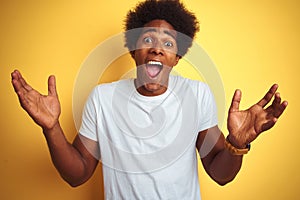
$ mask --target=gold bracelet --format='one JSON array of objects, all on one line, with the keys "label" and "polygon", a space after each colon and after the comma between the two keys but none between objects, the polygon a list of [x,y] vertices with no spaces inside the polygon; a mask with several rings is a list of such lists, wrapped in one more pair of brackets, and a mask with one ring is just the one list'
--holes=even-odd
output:
[{"label": "gold bracelet", "polygon": [[227,138],[226,137],[224,144],[225,148],[233,155],[242,155],[247,154],[250,149],[250,144],[247,144],[246,148],[240,149],[235,147],[229,142]]}]

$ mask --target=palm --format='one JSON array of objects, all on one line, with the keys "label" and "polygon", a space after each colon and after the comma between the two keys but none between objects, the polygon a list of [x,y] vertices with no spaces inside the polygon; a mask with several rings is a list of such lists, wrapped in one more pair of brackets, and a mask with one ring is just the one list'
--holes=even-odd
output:
[{"label": "palm", "polygon": [[18,95],[19,99],[21,105],[24,109],[31,117],[37,124],[44,128],[48,129],[53,127],[58,120],[60,113],[60,106],[55,87],[55,80],[53,76],[49,77],[48,84],[48,88],[49,94],[46,96],[42,95],[27,84],[18,71],[17,71],[12,74],[12,79],[13,85],[15,90]]},{"label": "palm", "polygon": [[[248,143],[252,142],[259,134],[273,127],[275,123],[286,107],[287,103],[286,101],[282,102],[279,93],[275,93],[277,89],[278,85],[273,85],[266,95],[256,104],[250,107],[249,109],[242,111],[239,110],[239,104],[241,99],[241,95],[240,91],[236,91],[235,95],[234,95],[230,109],[229,108],[228,122],[227,124],[231,139],[237,146],[243,146]],[[270,101],[274,95],[275,96],[273,101],[271,105],[266,108],[264,108]]]}]

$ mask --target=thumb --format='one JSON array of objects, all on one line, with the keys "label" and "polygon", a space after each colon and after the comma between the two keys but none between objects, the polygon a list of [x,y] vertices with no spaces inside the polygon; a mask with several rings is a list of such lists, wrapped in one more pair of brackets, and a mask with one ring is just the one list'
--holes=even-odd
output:
[{"label": "thumb", "polygon": [[241,99],[242,94],[240,90],[238,89],[237,89],[234,94],[232,100],[229,110],[229,112],[234,112],[239,111],[239,107]]},{"label": "thumb", "polygon": [[57,96],[56,85],[56,80],[54,75],[50,75],[52,76],[49,76],[48,81],[48,95],[51,96]]}]

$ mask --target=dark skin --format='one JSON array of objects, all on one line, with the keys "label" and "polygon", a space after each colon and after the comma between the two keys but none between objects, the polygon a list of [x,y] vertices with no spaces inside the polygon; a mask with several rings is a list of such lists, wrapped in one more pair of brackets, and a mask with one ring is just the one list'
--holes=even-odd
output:
[{"label": "dark skin", "polygon": [[[280,94],[276,92],[278,85],[274,84],[260,101],[246,110],[239,110],[239,107],[241,99],[241,90],[236,90],[231,103],[228,113],[227,127],[229,132],[228,138],[232,145],[238,148],[246,148],[246,145],[254,140],[263,132],[273,127],[287,106],[287,101],[281,102]],[[224,146],[225,138],[217,126],[207,129],[199,133],[196,146],[199,151],[207,134],[210,140],[218,139],[213,149],[205,157],[201,157],[202,162],[206,171],[215,181],[221,185],[223,185],[233,180],[240,169],[242,162],[242,156],[232,155]],[[266,108],[266,106],[272,99],[274,97],[272,104]]]},{"label": "dark skin", "polygon": [[[29,115],[42,129],[47,142],[53,163],[64,180],[74,187],[82,184],[88,180],[94,172],[98,163],[98,144],[94,141],[79,135],[76,136],[72,144],[67,141],[59,122],[59,118],[61,110],[56,88],[55,76],[50,76],[48,80],[48,95],[43,95],[28,85],[18,70],[11,73],[13,86],[18,96],[21,106]],[[246,110],[239,110],[239,106],[241,101],[241,91],[236,89],[228,113],[227,127],[229,132],[228,138],[232,145],[238,148],[245,148],[246,144],[250,143],[254,140],[263,132],[273,127],[287,106],[287,102],[281,100],[280,94],[277,91],[278,85],[274,84],[262,99]],[[195,145],[199,152],[204,167],[209,176],[219,184],[223,185],[233,180],[240,169],[242,162],[242,156],[232,155],[224,146],[225,137],[218,127],[216,126],[199,132],[197,140]],[[142,48],[135,51],[133,55],[138,65],[144,64],[143,61],[149,59],[162,62],[170,67],[175,66],[180,58],[173,51],[169,51],[157,45],[153,45],[152,47]],[[143,95],[150,96],[158,95],[165,92],[165,85],[161,85],[155,81],[149,85],[141,84],[142,86],[137,88],[138,92]],[[153,20],[149,26],[174,30],[172,26],[163,20]],[[162,71],[158,78],[152,80],[164,80],[164,84],[168,82],[168,78],[170,71]],[[205,143],[213,143],[212,149],[207,153],[201,150]],[[158,28],[153,37],[159,37],[160,33],[164,34],[163,38],[166,38],[165,31],[161,31]],[[145,79],[138,79],[134,82],[140,82]],[[271,105],[266,105],[273,99]],[[142,71],[143,76],[147,74]]]},{"label": "dark skin", "polygon": [[76,136],[72,144],[67,141],[59,122],[60,109],[60,105],[56,89],[55,76],[50,76],[48,80],[48,95],[42,95],[26,83],[20,72],[16,70],[12,74],[12,83],[16,92],[18,95],[21,106],[42,129],[47,142],[53,163],[64,180],[74,187],[80,185],[89,179],[95,170],[99,159],[90,152],[98,152],[98,147],[97,143],[84,137]]}]

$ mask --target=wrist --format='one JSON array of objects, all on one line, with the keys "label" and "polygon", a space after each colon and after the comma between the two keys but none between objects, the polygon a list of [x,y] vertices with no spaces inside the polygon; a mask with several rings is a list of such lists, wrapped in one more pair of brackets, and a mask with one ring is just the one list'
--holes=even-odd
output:
[{"label": "wrist", "polygon": [[48,134],[55,133],[59,128],[60,130],[60,125],[59,121],[56,121],[52,126],[48,126],[42,127],[43,132],[44,134]]},{"label": "wrist", "polygon": [[238,146],[238,147],[231,143],[230,139],[229,138],[231,137],[227,136],[225,140],[224,145],[225,149],[226,149],[233,155],[242,155],[247,154],[250,149],[250,143],[247,144],[242,147]]},{"label": "wrist", "polygon": [[235,137],[231,134],[229,134],[226,138],[226,139],[230,144],[236,148],[241,149],[243,149],[247,147],[247,143],[241,142]]}]

